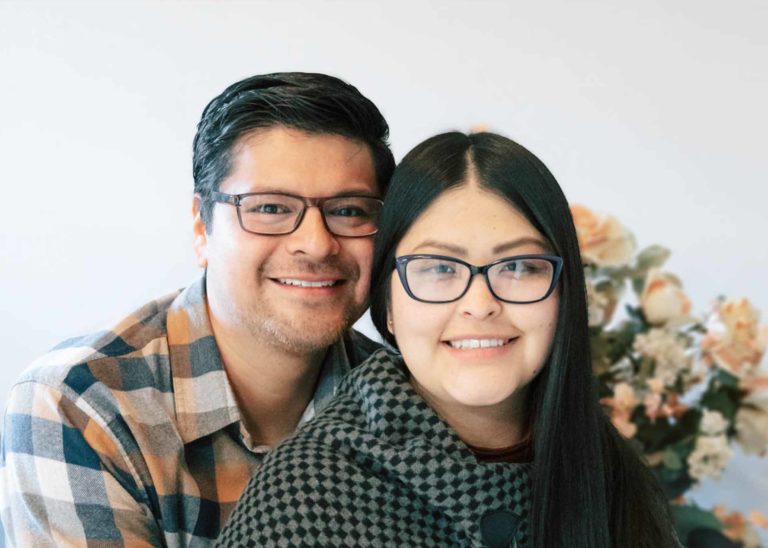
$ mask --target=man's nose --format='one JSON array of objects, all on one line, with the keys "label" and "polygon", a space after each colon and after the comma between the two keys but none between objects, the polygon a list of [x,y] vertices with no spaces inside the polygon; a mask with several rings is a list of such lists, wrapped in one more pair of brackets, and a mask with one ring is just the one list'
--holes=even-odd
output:
[{"label": "man's nose", "polygon": [[308,206],[296,230],[287,236],[287,247],[290,253],[302,254],[314,259],[320,259],[338,254],[340,246],[337,236],[328,231],[320,208],[313,206]]}]

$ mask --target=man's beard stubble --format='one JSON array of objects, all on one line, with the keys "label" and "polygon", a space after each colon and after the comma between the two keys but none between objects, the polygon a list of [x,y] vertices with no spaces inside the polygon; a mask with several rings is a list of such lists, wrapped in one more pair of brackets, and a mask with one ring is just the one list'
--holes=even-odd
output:
[{"label": "man's beard stubble", "polygon": [[[296,355],[303,355],[326,349],[341,337],[365,311],[366,305],[357,305],[354,298],[354,287],[359,278],[360,274],[357,268],[351,268],[334,259],[323,263],[312,262],[303,260],[285,270],[295,275],[308,274],[343,278],[352,294],[348,295],[342,311],[340,320],[332,326],[313,320],[311,306],[302,312],[306,317],[296,318],[272,309],[272,303],[259,303],[259,310],[253,315],[241,309],[237,310],[244,324],[255,338],[263,340],[266,344]],[[274,278],[261,267],[259,274],[262,279]],[[273,267],[268,270],[281,271]],[[338,302],[330,306],[339,307]]]},{"label": "man's beard stubble", "polygon": [[326,349],[339,339],[354,323],[362,313],[356,310],[352,302],[345,308],[340,322],[333,326],[329,326],[313,320],[309,315],[297,322],[292,318],[281,318],[273,314],[267,315],[261,314],[257,317],[250,316],[244,318],[247,327],[254,337],[264,340],[268,344],[295,355],[304,355]]}]

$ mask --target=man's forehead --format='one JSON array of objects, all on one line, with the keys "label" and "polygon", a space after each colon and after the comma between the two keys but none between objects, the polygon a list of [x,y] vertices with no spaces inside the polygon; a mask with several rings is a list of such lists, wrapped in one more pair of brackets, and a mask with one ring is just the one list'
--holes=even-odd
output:
[{"label": "man's forehead", "polygon": [[277,126],[258,130],[241,139],[233,148],[229,174],[222,182],[220,189],[230,193],[259,192],[287,192],[316,196],[332,195],[347,193],[377,194],[376,172],[371,151],[366,144],[340,135],[323,133],[310,133],[298,129]]}]

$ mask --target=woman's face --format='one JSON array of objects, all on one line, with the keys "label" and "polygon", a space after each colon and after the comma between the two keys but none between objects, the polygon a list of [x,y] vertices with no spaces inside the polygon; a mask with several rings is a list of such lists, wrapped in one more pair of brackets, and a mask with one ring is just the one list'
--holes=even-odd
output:
[{"label": "woman's face", "polygon": [[[545,300],[530,304],[510,304],[497,300],[489,290],[483,275],[476,275],[465,295],[453,303],[435,304],[416,301],[407,294],[397,274],[391,276],[391,298],[389,312],[389,329],[393,333],[417,388],[437,408],[457,410],[492,406],[497,410],[515,412],[523,402],[526,387],[545,364],[556,328],[559,294],[557,289]],[[445,193],[418,218],[397,247],[396,255],[435,254],[455,257],[480,267],[501,258],[518,255],[552,253],[542,235],[508,202],[494,194],[471,184]]]}]

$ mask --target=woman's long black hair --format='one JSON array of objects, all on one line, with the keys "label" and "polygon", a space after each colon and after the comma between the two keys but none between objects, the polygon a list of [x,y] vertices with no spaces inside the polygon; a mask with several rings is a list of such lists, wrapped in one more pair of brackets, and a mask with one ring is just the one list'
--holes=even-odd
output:
[{"label": "woman's long black hair", "polygon": [[416,219],[445,191],[465,185],[471,168],[479,185],[513,204],[547,240],[555,253],[563,259],[558,320],[548,364],[532,382],[529,391],[529,414],[534,434],[534,456],[532,523],[533,546],[540,547],[663,547],[675,545],[667,503],[653,474],[613,427],[599,404],[591,365],[585,284],[576,233],[567,200],[554,177],[539,159],[522,146],[502,136],[490,133],[465,134],[454,132],[434,136],[415,147],[396,168],[385,201],[375,245],[371,294],[371,316],[378,331],[392,346],[398,346],[386,326],[391,276],[397,246]]}]

